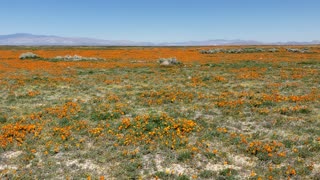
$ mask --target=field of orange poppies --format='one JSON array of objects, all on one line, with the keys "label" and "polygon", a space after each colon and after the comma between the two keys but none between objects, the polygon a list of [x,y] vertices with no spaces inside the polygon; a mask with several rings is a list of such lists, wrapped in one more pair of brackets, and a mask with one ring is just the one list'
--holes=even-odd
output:
[{"label": "field of orange poppies", "polygon": [[[237,46],[219,47],[9,47],[1,46],[0,54],[0,179],[7,179],[320,179],[320,46],[270,46],[248,47]],[[200,52],[217,48],[231,49],[238,48],[260,48],[264,49],[277,48],[276,52],[228,53],[223,52],[208,54]],[[77,55],[98,60],[69,61],[53,59],[57,56]],[[181,63],[177,65],[159,65],[158,59],[175,57]],[[30,59],[19,59],[20,54],[30,52],[37,54],[40,58]],[[307,53],[291,52],[286,48],[308,49]]]}]

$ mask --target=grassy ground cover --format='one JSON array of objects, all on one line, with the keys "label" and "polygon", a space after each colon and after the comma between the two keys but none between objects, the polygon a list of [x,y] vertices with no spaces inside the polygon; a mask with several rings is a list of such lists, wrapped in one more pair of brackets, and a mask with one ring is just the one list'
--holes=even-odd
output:
[{"label": "grassy ground cover", "polygon": [[[224,53],[204,54],[199,51],[212,47],[111,47],[0,47],[0,178],[14,179],[147,179],[320,179],[320,46],[309,46],[310,53],[296,53],[287,51],[287,47],[261,47],[262,48],[278,48],[276,52],[269,51],[232,54]],[[66,61],[50,61],[50,58],[75,54],[85,57],[95,57],[103,60],[74,62]],[[176,57],[183,64],[168,66],[160,66],[157,62],[158,58]],[[25,52],[32,52],[44,58],[20,60],[19,55]],[[238,47],[222,47],[233,49]]]}]

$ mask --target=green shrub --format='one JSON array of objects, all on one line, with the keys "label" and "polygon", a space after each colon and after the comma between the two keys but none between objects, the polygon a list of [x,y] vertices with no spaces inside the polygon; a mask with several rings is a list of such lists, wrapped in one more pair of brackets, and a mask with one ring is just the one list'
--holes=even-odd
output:
[{"label": "green shrub", "polygon": [[201,178],[205,178],[206,179],[214,177],[216,175],[214,171],[209,170],[205,170],[201,172],[200,171],[199,177]]}]

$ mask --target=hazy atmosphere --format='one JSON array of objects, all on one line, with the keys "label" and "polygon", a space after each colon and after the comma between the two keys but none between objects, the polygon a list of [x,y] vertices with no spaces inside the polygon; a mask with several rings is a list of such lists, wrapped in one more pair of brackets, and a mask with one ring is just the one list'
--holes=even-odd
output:
[{"label": "hazy atmosphere", "polygon": [[69,37],[85,37],[112,40],[125,40],[155,42],[172,42],[193,40],[198,41],[214,39],[232,39],[253,40],[267,42],[290,41],[311,41],[320,39],[320,23],[318,23],[320,15],[320,2],[316,0],[262,0],[258,1],[254,0],[165,0],[158,1],[142,0],[106,0],[80,0],[76,1],[70,0],[1,0],[0,11],[0,35],[19,33],[28,33],[42,35],[53,35]]}]

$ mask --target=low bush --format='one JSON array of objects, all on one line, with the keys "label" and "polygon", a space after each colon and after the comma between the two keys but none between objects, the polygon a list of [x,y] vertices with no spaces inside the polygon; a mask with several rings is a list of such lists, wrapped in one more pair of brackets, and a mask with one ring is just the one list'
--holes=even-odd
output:
[{"label": "low bush", "polygon": [[172,58],[172,57],[170,58],[160,58],[158,61],[159,64],[162,65],[166,66],[173,65],[179,65],[183,63],[179,62],[176,58]]},{"label": "low bush", "polygon": [[101,59],[93,57],[83,57],[78,55],[70,56],[72,55],[67,55],[65,56],[57,56],[53,58],[53,60],[58,61],[82,61],[86,60],[91,61],[101,60]]},{"label": "low bush", "polygon": [[22,53],[19,57],[19,59],[35,59],[40,58],[38,55],[31,52],[25,52],[27,53]]},{"label": "low bush", "polygon": [[298,49],[288,48],[286,49],[288,52],[299,53],[310,53],[311,52],[308,48]]},{"label": "low bush", "polygon": [[247,53],[251,53],[268,52],[278,52],[278,49],[274,48],[270,49],[254,48],[247,48],[231,49],[223,49],[219,48],[217,49],[201,50],[200,49],[200,53],[205,54],[210,54],[223,53],[234,54]]}]

